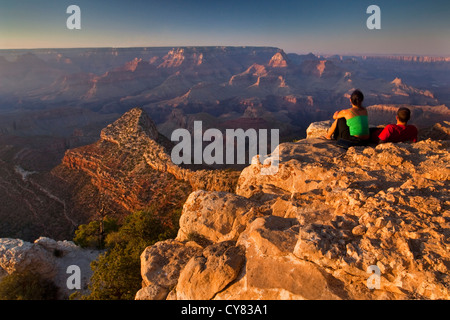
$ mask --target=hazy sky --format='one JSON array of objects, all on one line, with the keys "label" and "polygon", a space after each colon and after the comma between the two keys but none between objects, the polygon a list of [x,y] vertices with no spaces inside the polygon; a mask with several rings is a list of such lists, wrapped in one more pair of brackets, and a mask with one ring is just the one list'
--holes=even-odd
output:
[{"label": "hazy sky", "polygon": [[[304,53],[409,54],[450,55],[450,0],[390,0],[350,0],[344,1],[322,0],[295,1],[275,0],[222,0],[166,0],[162,1],[144,0],[115,1],[111,0],[0,0],[0,49],[15,48],[115,47],[153,46],[276,46],[288,52]],[[366,20],[371,15],[366,13],[367,6],[377,4],[381,9],[381,30],[369,30],[366,26]],[[73,4],[81,8],[81,30],[69,30],[66,26],[66,20],[71,15],[66,13],[67,7]]]}]

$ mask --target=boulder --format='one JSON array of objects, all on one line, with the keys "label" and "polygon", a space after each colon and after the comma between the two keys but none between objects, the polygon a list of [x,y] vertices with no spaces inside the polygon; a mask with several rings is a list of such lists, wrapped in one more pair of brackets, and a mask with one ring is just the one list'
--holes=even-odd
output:
[{"label": "boulder", "polygon": [[245,260],[243,250],[232,241],[225,241],[211,245],[204,249],[202,255],[191,258],[182,271],[179,278],[176,290],[176,296],[178,300],[206,300],[211,299],[237,277]]},{"label": "boulder", "polygon": [[187,244],[174,240],[167,240],[159,242],[152,246],[145,249],[141,255],[141,273],[143,280],[143,288],[136,294],[136,299],[143,300],[162,300],[166,298],[170,291],[176,286],[182,269],[189,261],[192,257],[201,253],[202,249],[201,247],[192,243]]},{"label": "boulder", "polygon": [[311,123],[306,130],[307,138],[321,138],[321,137],[326,135],[333,122],[333,120],[324,120],[326,121],[315,122]]},{"label": "boulder", "polygon": [[257,206],[255,203],[244,197],[230,193],[222,192],[211,192],[200,190],[191,193],[184,205],[180,221],[180,228],[176,239],[180,241],[190,240],[193,237],[200,237],[215,242],[231,240],[236,240],[239,235],[245,228],[248,221],[261,214],[258,210],[251,209]]},{"label": "boulder", "polygon": [[318,190],[325,189],[331,181],[336,180],[335,172],[329,168],[334,167],[334,162],[339,156],[344,154],[345,150],[335,145],[320,139],[306,139],[293,143],[284,143],[279,145],[276,151],[279,152],[279,165],[277,173],[273,175],[265,175],[261,174],[262,165],[256,161],[252,162],[251,166],[245,168],[241,173],[236,190],[236,194],[252,199],[264,200],[285,195],[291,196],[292,194],[308,192],[312,190]]},{"label": "boulder", "polygon": [[[0,239],[0,270],[4,270],[0,274],[4,276],[16,272],[32,272],[38,274],[44,278],[52,281],[58,289],[58,299],[66,299],[74,292],[79,291],[83,294],[87,294],[89,280],[92,274],[90,263],[97,258],[101,251],[97,250],[83,249],[70,241],[57,241],[45,237],[41,237],[32,243],[17,239],[12,239],[6,238]],[[68,273],[68,267],[73,265],[78,266],[80,270],[81,289],[69,289],[66,282],[72,273]]]},{"label": "boulder", "polygon": [[297,219],[268,216],[253,221],[239,239],[237,244],[245,248],[246,265],[241,277],[226,290],[217,294],[216,299],[300,299],[341,299],[346,297],[345,292],[339,288],[338,281],[322,269],[307,261],[298,259],[292,254],[298,238],[299,226]]}]

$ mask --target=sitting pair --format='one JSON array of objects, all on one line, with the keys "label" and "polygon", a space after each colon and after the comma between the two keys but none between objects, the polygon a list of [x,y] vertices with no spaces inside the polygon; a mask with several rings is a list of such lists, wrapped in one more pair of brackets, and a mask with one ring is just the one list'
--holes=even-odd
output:
[{"label": "sitting pair", "polygon": [[369,128],[367,110],[362,104],[364,97],[361,91],[356,90],[351,94],[350,101],[353,107],[336,112],[333,116],[334,121],[325,138],[328,139],[338,140],[338,142],[346,146],[350,146],[367,145],[371,143],[400,142],[417,142],[417,137],[418,131],[416,126],[406,124],[410,119],[411,113],[408,108],[400,108],[397,113],[396,119],[397,123],[388,125],[383,129],[376,128],[372,129]]}]

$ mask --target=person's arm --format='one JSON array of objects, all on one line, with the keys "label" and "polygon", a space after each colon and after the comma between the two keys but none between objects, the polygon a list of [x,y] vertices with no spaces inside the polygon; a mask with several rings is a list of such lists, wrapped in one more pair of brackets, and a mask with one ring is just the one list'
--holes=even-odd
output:
[{"label": "person's arm", "polygon": [[341,111],[336,111],[333,116],[333,119],[337,119],[345,117],[346,113],[346,110],[339,110]]},{"label": "person's arm", "polygon": [[385,127],[378,136],[379,141],[377,142],[380,143],[384,143],[388,142],[389,138],[391,134],[390,127],[390,125],[389,125]]}]

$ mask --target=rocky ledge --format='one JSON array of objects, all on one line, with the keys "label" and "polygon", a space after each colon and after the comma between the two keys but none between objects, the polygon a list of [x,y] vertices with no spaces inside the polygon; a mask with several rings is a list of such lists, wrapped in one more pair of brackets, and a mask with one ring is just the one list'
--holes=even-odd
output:
[{"label": "rocky ledge", "polygon": [[[372,147],[352,147],[345,151],[331,142],[310,138],[293,143],[282,143],[277,148],[280,158],[279,171],[273,175],[260,175],[262,167],[257,161],[242,171],[235,192],[197,190],[191,193],[183,207],[179,233],[175,239],[159,242],[145,249],[141,256],[141,268],[143,287],[136,295],[136,299],[450,299],[450,200],[448,186],[450,171],[449,141],[427,139],[414,144],[384,144]],[[379,271],[379,283],[368,282],[375,276],[370,270]]]},{"label": "rocky ledge", "polygon": [[[53,282],[58,289],[58,299],[67,299],[69,295],[77,291],[84,293],[88,293],[88,283],[92,273],[90,263],[97,258],[101,251],[81,248],[70,241],[57,241],[45,237],[41,237],[32,243],[18,239],[0,238],[0,281],[4,276],[16,272],[21,273],[32,270],[35,273]],[[69,266],[78,266],[80,274],[80,290],[73,290],[67,286],[67,280],[74,271]]]}]

